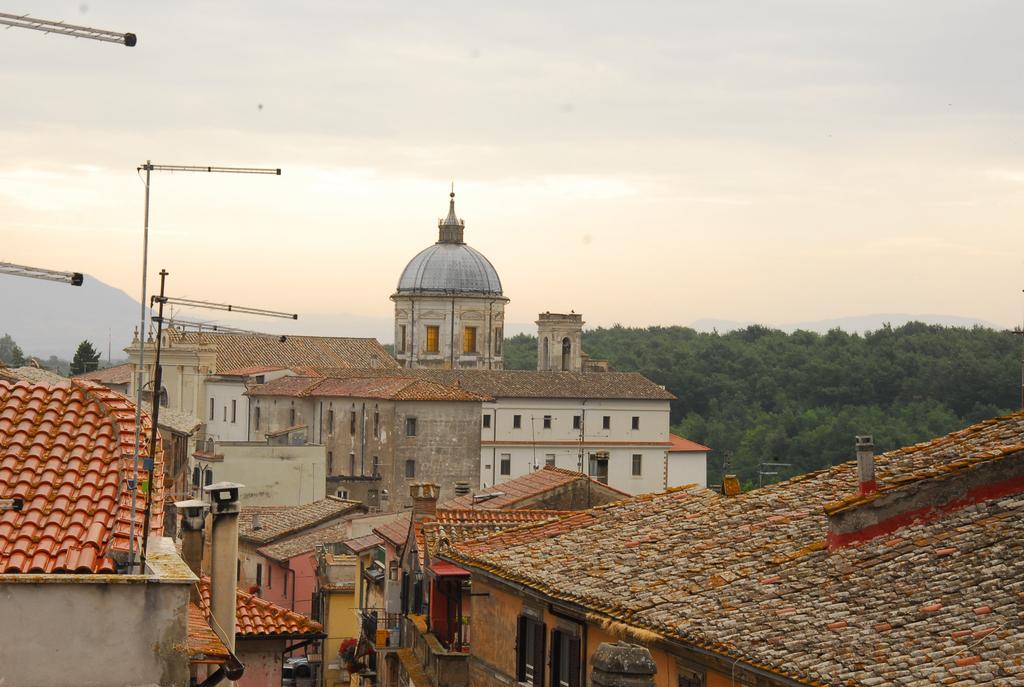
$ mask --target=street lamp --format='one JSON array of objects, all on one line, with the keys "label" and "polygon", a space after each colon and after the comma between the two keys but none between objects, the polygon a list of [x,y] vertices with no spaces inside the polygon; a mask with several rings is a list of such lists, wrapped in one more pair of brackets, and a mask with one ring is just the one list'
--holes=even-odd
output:
[{"label": "street lamp", "polygon": [[[149,208],[150,202],[151,172],[157,171],[274,175],[280,176],[281,168],[255,168],[183,165],[157,165],[148,160],[138,167],[136,171],[145,171],[144,229],[142,265],[142,282],[140,304],[140,334],[146,331],[146,295],[148,260]],[[145,349],[144,340],[140,338],[138,365],[134,445],[132,478],[129,484],[133,506],[130,516],[130,535],[128,565],[130,571],[134,565],[135,527],[135,515],[134,500],[138,485],[138,471],[141,435],[142,391],[144,371]],[[143,532],[144,541],[148,536],[148,532]]]}]

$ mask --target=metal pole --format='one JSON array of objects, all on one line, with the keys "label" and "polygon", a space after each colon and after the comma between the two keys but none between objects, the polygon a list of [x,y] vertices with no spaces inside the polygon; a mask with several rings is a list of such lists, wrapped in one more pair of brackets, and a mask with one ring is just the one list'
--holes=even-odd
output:
[{"label": "metal pole", "polygon": [[158,427],[162,381],[162,371],[160,363],[161,345],[165,286],[165,280],[169,273],[163,268],[160,272],[160,296],[156,299],[158,303],[158,312],[155,359],[154,384],[152,394],[151,428],[149,452],[150,456],[150,466],[148,470],[148,486],[146,494],[146,502],[143,527],[143,543],[140,564],[146,560],[146,554],[148,550],[148,540],[150,525],[153,487],[155,480],[155,471],[157,467],[155,462],[158,432]]},{"label": "metal pole", "polygon": [[147,160],[144,168],[146,172],[145,186],[143,248],[139,343],[138,369],[137,382],[134,447],[132,477],[129,486],[132,504],[130,518],[128,567],[131,573],[134,563],[136,514],[135,499],[137,491],[141,431],[142,391],[144,372],[145,349],[146,295],[148,259],[148,243],[151,161]]}]

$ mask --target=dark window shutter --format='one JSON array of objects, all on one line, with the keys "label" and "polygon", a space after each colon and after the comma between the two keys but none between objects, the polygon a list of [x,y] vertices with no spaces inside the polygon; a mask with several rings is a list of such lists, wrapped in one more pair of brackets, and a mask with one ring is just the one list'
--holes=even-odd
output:
[{"label": "dark window shutter", "polygon": [[544,669],[546,652],[546,625],[542,623],[536,623],[537,629],[535,646],[534,663],[535,669],[533,683],[534,687],[544,687],[544,677],[545,673]]},{"label": "dark window shutter", "polygon": [[574,637],[569,639],[569,683],[570,687],[581,687],[581,664],[582,660],[581,651],[581,642],[579,638]]},{"label": "dark window shutter", "polygon": [[560,653],[560,649],[563,633],[559,630],[553,630],[551,634],[551,649],[550,672],[550,683],[551,687],[558,687],[561,670],[562,657]]},{"label": "dark window shutter", "polygon": [[524,616],[519,616],[517,622],[516,647],[516,677],[517,681],[522,681],[525,679],[526,647],[526,634],[527,618]]}]

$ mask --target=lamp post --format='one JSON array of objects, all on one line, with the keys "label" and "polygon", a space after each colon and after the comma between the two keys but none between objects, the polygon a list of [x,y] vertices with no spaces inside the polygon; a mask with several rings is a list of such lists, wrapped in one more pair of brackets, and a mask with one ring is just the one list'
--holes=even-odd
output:
[{"label": "lamp post", "polygon": [[[135,499],[138,486],[138,474],[141,434],[142,390],[144,374],[145,351],[146,309],[147,298],[148,240],[149,228],[151,173],[155,171],[275,175],[280,176],[281,168],[255,168],[183,165],[157,165],[148,160],[137,168],[138,171],[145,171],[144,224],[140,310],[138,369],[136,384],[136,409],[133,460],[132,477],[128,484],[133,504],[130,515],[128,569],[132,570],[135,563],[135,536],[136,518]],[[148,536],[148,532],[143,532],[144,541]]]}]

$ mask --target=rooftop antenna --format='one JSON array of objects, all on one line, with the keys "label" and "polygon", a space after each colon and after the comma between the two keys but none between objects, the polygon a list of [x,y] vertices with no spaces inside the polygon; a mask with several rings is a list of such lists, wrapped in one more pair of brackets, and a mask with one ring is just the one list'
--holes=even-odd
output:
[{"label": "rooftop antenna", "polygon": [[[1024,347],[1022,347],[1021,358],[1021,376],[1020,399],[1020,404],[1021,410],[1024,410]],[[1015,328],[1012,332],[1013,334],[1024,337],[1024,320],[1022,320],[1022,326]]]},{"label": "rooftop antenna", "polygon": [[[778,462],[769,462],[761,461],[758,465],[759,488],[764,486],[764,476],[777,476],[779,473],[777,468],[784,467],[791,467],[793,464]],[[765,470],[765,468],[770,468],[769,470]]]},{"label": "rooftop antenna", "polygon": [[[281,168],[250,168],[211,166],[157,165],[148,160],[137,168],[137,172],[145,171],[144,220],[141,296],[140,301],[140,333],[136,390],[136,409],[132,477],[128,484],[133,504],[138,485],[138,470],[141,435],[141,421],[142,389],[145,370],[145,346],[142,337],[146,329],[147,278],[151,175],[152,171],[275,175],[280,176]],[[132,570],[135,563],[135,509],[132,508],[130,516],[130,533],[127,569]],[[144,541],[149,537],[147,532],[144,535]]]},{"label": "rooftop antenna", "polygon": [[[217,332],[235,334],[246,334],[279,339],[282,343],[288,338],[285,335],[263,332],[222,325],[212,322],[202,322],[186,320],[181,319],[175,316],[169,316],[164,318],[164,322],[169,326],[195,329],[200,332],[205,331]],[[156,321],[155,315],[152,321]]]},{"label": "rooftop antenna", "polygon": [[82,273],[78,272],[65,272],[19,265],[12,263],[0,262],[0,274],[5,274],[22,277],[39,279],[69,284],[73,286],[81,286],[84,281],[84,277]]},{"label": "rooftop antenna", "polygon": [[133,33],[122,33],[70,24],[60,21],[40,19],[35,19],[26,14],[21,15],[4,13],[0,13],[0,25],[32,30],[106,42],[123,44],[127,47],[134,47],[137,43],[137,36]]},{"label": "rooftop antenna", "polygon": [[[158,314],[152,318],[157,325],[155,340],[156,351],[155,356],[151,412],[150,458],[146,461],[149,472],[149,487],[146,491],[146,502],[143,527],[143,541],[140,562],[145,560],[148,547],[148,535],[150,522],[155,462],[155,452],[162,393],[162,368],[160,364],[164,318],[164,306],[176,304],[192,307],[243,312],[269,317],[277,317],[291,319],[299,319],[297,314],[204,301],[169,297],[165,295],[166,277],[170,274],[163,269],[159,272],[160,278],[160,293],[152,297],[152,304],[157,306]],[[130,531],[130,538],[134,542],[134,531]]]}]

